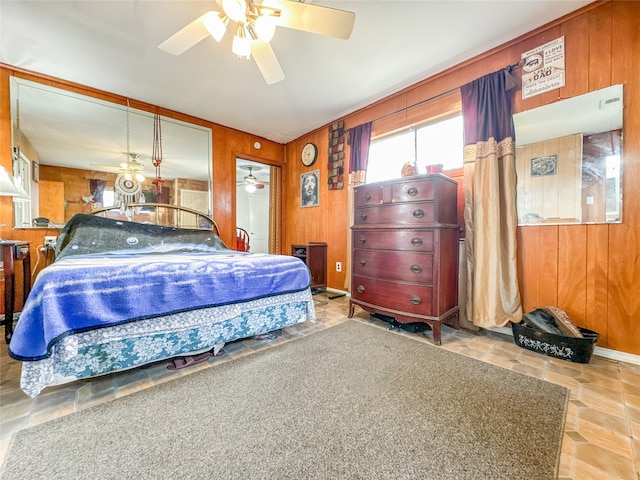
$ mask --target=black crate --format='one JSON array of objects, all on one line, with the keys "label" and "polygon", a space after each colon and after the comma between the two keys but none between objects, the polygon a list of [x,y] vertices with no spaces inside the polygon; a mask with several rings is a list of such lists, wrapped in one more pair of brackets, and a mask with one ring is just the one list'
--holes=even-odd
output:
[{"label": "black crate", "polygon": [[577,363],[588,363],[593,353],[599,334],[596,332],[584,328],[578,327],[584,338],[577,338],[557,335],[544,332],[527,326],[522,323],[512,323],[513,336],[516,344],[523,348],[549,356]]}]

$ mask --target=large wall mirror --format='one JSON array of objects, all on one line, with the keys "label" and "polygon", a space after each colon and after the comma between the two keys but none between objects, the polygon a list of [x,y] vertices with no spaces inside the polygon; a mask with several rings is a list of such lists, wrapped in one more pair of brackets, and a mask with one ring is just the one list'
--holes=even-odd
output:
[{"label": "large wall mirror", "polygon": [[602,223],[620,223],[622,219],[622,169],[623,85],[616,85],[513,115],[516,141],[517,207],[519,225]]},{"label": "large wall mirror", "polygon": [[[112,204],[128,192],[133,196],[128,201],[145,201],[180,205],[211,214],[211,180],[212,134],[210,129],[163,116],[156,120],[154,114],[22,79],[12,77],[10,86],[14,175],[24,190],[22,197],[14,203],[14,226],[18,228],[41,227],[53,228],[62,226],[74,215]],[[155,142],[158,149],[158,138],[163,157],[157,170],[151,160]],[[138,177],[139,188],[121,179],[140,173]],[[158,125],[160,135],[153,136]],[[158,173],[163,182],[157,182]]]}]

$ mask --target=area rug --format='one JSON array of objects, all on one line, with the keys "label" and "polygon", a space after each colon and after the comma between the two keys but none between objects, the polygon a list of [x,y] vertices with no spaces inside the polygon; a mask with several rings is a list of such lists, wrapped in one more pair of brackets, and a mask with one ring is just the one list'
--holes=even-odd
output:
[{"label": "area rug", "polygon": [[353,320],[326,329],[61,418],[17,433],[1,478],[9,479],[297,479],[509,479],[545,480],[556,478],[568,393],[565,388],[469,358],[398,333]]}]

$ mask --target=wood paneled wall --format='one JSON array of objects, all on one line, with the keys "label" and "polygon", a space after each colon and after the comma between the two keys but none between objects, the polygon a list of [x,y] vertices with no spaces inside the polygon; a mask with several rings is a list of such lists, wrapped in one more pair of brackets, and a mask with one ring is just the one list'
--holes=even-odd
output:
[{"label": "wood paneled wall", "polygon": [[[624,192],[623,223],[606,225],[531,226],[518,228],[518,265],[523,307],[527,311],[539,306],[555,305],[565,310],[577,324],[600,332],[599,346],[640,355],[640,54],[640,1],[602,1],[596,3],[435,76],[427,79],[343,118],[347,129],[371,120],[384,119],[374,123],[376,133],[397,128],[397,122],[416,123],[416,108],[390,115],[451,90],[486,74],[518,62],[522,53],[559,37],[565,36],[566,60],[566,87],[524,100],[517,91],[514,103],[514,113],[620,83],[624,84],[623,188]],[[323,241],[328,243],[328,287],[344,289],[344,273],[335,272],[335,261],[346,261],[349,218],[347,190],[329,191],[327,187],[327,125],[286,145],[285,194],[283,249],[294,242]],[[321,170],[320,207],[299,208],[299,174],[310,169],[303,167],[299,159],[300,149],[308,141],[316,142],[320,150],[319,160],[313,167]]]}]

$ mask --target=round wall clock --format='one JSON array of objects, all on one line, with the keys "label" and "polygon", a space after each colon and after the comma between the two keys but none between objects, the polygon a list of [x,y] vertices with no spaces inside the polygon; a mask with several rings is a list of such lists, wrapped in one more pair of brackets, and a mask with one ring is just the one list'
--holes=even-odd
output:
[{"label": "round wall clock", "polygon": [[301,160],[304,166],[312,166],[315,162],[317,158],[318,154],[318,148],[314,143],[310,142],[305,144],[301,152]]}]

